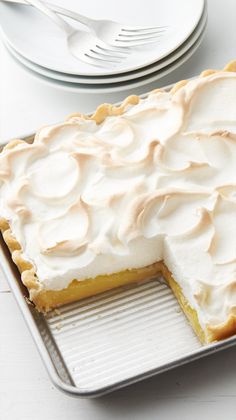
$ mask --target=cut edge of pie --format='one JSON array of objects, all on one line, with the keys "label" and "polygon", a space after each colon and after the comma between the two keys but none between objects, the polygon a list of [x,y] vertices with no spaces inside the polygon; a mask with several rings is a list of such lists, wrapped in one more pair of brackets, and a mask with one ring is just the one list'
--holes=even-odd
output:
[{"label": "cut edge of pie", "polygon": [[[189,320],[194,330],[202,343],[208,343],[226,338],[236,333],[236,315],[231,314],[225,323],[214,325],[207,325],[205,329],[201,327],[196,310],[192,308],[183,293],[181,288],[172,276],[171,273],[162,261],[153,264],[147,267],[127,270],[109,275],[100,275],[94,278],[83,280],[77,279],[73,279],[65,289],[59,290],[40,290],[40,283],[37,277],[34,267],[30,262],[25,260],[22,255],[22,249],[20,244],[13,235],[8,220],[0,217],[0,228],[3,238],[9,249],[13,260],[21,274],[22,283],[27,287],[30,299],[39,311],[46,312],[52,309],[74,301],[101,293],[111,289],[150,279],[161,273],[172,290],[185,314]],[[92,116],[83,115],[79,113],[73,114],[68,118],[79,116],[85,119],[92,119],[98,124],[102,123],[107,116],[111,116],[122,115],[128,105],[135,105],[140,101],[138,96],[133,95],[126,98],[119,107],[109,104],[104,104],[100,105]],[[236,72],[236,59],[226,65],[223,71]],[[25,141],[16,139],[8,143],[2,150],[12,148]],[[170,93],[174,93],[180,88],[185,85],[188,81],[184,80],[176,83]],[[199,77],[204,77],[219,71],[217,70],[204,70]],[[152,92],[160,91],[162,89],[157,89]]]}]

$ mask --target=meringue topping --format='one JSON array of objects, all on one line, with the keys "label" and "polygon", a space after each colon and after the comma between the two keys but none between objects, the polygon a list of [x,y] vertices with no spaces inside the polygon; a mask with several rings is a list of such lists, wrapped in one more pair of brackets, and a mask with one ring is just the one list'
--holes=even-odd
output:
[{"label": "meringue topping", "polygon": [[22,247],[24,259],[33,263],[41,288],[59,290],[65,288],[74,279],[81,280],[128,269],[144,267],[163,260],[179,284],[190,303],[198,312],[201,325],[211,324],[216,325],[225,321],[236,306],[236,73],[219,72],[188,82],[175,92],[156,91],[132,106],[128,103],[121,114],[108,116],[100,123],[82,116],[74,116],[65,123],[41,129],[37,134],[33,144],[21,143],[12,148],[4,150],[0,156],[0,215],[8,220],[13,234]]}]

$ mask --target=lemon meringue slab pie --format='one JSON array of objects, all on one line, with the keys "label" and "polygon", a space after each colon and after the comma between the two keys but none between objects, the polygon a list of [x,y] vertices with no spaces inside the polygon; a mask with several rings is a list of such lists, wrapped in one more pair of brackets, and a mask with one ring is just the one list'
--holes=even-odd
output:
[{"label": "lemon meringue slab pie", "polygon": [[236,333],[236,62],[232,62],[222,71],[205,70],[196,80],[178,82],[170,92],[156,90],[144,99],[134,96],[129,97],[118,107],[105,104],[100,106],[92,117],[74,113],[65,123],[43,128],[38,131],[32,144],[19,140],[10,142],[0,154],[0,228],[31,299],[39,310],[46,310],[123,285],[153,277],[162,272],[202,342],[218,340]]}]

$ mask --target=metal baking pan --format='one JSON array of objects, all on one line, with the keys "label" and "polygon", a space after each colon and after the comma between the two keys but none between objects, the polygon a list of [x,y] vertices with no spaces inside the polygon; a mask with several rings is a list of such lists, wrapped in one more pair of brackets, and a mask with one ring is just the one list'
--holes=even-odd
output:
[{"label": "metal baking pan", "polygon": [[[21,282],[19,273],[11,259],[10,254],[1,236],[0,239],[0,261],[9,284],[19,306],[52,381],[59,389],[71,395],[82,397],[96,397],[186,363],[236,344],[236,336],[210,345],[202,345],[197,338],[168,286],[159,278],[126,287],[120,288],[64,306],[57,310],[45,315],[38,313],[34,306],[29,304],[27,291]],[[27,142],[32,140],[33,135],[29,135],[24,138]]]}]

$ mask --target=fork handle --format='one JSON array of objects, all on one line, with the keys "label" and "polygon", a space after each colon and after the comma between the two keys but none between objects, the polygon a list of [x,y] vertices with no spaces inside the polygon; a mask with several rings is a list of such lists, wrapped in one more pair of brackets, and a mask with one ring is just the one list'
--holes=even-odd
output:
[{"label": "fork handle", "polygon": [[[46,1],[42,2],[42,1],[39,2],[32,0],[5,0],[6,2],[11,3],[16,3],[35,6],[37,8],[46,13],[49,15],[48,9],[50,8],[50,14],[52,18],[52,15],[53,11],[59,14],[73,19],[88,27],[93,31],[93,27],[92,26],[96,21],[96,20],[80,14],[71,10],[58,6],[52,3]],[[59,24],[58,20],[54,22]],[[48,12],[46,12],[46,8],[48,5],[47,11]],[[53,16],[53,19],[55,19],[55,16]]]},{"label": "fork handle", "polygon": [[65,16],[73,19],[88,27],[92,30],[93,30],[92,26],[95,21],[95,20],[86,16],[80,14],[71,10],[58,6],[52,3],[46,2],[47,5],[55,12]]},{"label": "fork handle", "polygon": [[49,4],[47,5],[43,2],[40,0],[24,0],[24,3],[31,5],[43,13],[47,16],[58,26],[68,35],[70,35],[74,32],[74,28],[70,25],[63,19],[59,16],[50,8]]}]

